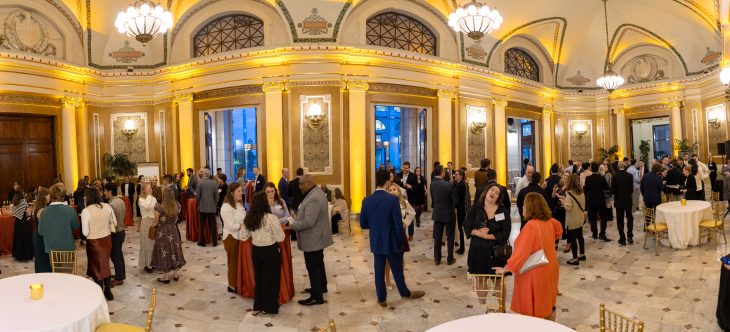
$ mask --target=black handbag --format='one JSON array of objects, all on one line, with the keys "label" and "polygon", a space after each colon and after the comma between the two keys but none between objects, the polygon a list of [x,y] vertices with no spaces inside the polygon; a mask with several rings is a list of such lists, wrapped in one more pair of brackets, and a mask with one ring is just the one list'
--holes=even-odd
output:
[{"label": "black handbag", "polygon": [[506,261],[511,257],[512,251],[512,246],[508,243],[506,244],[498,244],[493,247],[493,256],[495,260],[502,261]]}]

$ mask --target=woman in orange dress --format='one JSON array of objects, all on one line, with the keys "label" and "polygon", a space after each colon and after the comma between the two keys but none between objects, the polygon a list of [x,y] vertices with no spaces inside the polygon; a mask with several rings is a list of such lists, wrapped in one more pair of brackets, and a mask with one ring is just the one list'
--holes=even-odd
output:
[{"label": "woman in orange dress", "polygon": [[[555,241],[561,238],[562,230],[561,224],[551,217],[551,213],[546,201],[540,194],[530,193],[526,197],[523,207],[523,215],[528,222],[516,238],[512,255],[504,269],[513,273],[515,279],[511,307],[512,311],[525,315],[552,320],[555,320],[555,309],[558,291],[559,269],[555,246]],[[530,255],[543,248],[549,263],[532,269],[524,273],[519,273]],[[502,272],[500,268],[496,268],[498,274]]]}]

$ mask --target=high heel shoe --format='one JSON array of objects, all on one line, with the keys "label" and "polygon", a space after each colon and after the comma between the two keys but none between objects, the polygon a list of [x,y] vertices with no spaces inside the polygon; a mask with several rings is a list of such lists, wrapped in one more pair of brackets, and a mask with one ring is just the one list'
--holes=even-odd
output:
[{"label": "high heel shoe", "polygon": [[174,275],[173,280],[177,282],[179,280],[179,276],[175,276]]},{"label": "high heel shoe", "polygon": [[579,258],[575,258],[570,260],[569,261],[568,259],[567,264],[572,265],[578,266],[580,264],[579,262]]},{"label": "high heel shoe", "polygon": [[564,251],[562,252],[566,253],[570,252],[572,245],[569,243],[567,243],[564,248]]},{"label": "high heel shoe", "polygon": [[157,281],[160,282],[164,283],[165,284],[169,284],[170,282],[170,280],[169,279],[165,280],[160,278],[157,278]]},{"label": "high heel shoe", "polygon": [[580,255],[578,259],[581,261],[586,261],[587,259],[585,255]]}]

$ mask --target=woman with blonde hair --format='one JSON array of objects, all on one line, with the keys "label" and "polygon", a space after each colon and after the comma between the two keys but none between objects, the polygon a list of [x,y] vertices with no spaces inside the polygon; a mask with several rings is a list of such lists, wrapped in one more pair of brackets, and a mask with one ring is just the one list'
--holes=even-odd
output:
[{"label": "woman with blonde hair", "polygon": [[[580,179],[576,174],[572,174],[569,178],[566,190],[566,194],[560,197],[560,201],[566,211],[566,217],[565,221],[568,237],[569,248],[572,253],[572,259],[566,262],[571,265],[579,265],[580,260],[586,261],[585,250],[585,245],[583,235],[583,225],[586,220],[585,207],[585,197],[582,189],[580,185]],[[580,251],[580,256],[577,255]]]},{"label": "woman with blonde hair", "polygon": [[[543,196],[537,193],[529,193],[525,198],[523,209],[523,217],[528,221],[519,233],[514,245],[514,250],[505,267],[495,269],[497,273],[508,271],[513,273],[515,279],[511,307],[512,311],[525,315],[551,320],[555,320],[555,308],[557,300],[558,288],[559,270],[556,251],[554,245],[555,240],[559,239],[562,233],[561,223],[551,217],[551,212],[546,201]],[[535,262],[527,265],[529,256],[542,251],[547,262]]]},{"label": "woman with blonde hair", "polygon": [[332,224],[333,234],[335,229],[339,230],[339,222],[341,222],[345,225],[350,229],[349,214],[349,210],[343,194],[339,188],[335,188],[333,195]]},{"label": "woman with blonde hair", "polygon": [[[101,193],[95,188],[87,188],[85,192],[86,208],[81,212],[82,232],[86,237],[86,248],[88,264],[87,273],[94,281],[102,287],[106,299],[110,301],[114,299],[111,289],[111,275],[110,262],[112,247],[111,233],[116,230],[117,221],[112,209],[108,204],[102,202]],[[42,219],[42,223],[48,222],[42,218]]]},{"label": "woman with blonde hair", "polygon": [[[409,226],[415,218],[415,211],[402,194],[400,185],[399,187],[396,183],[391,182],[386,191],[392,195],[398,197],[400,204],[402,218],[404,230],[403,252],[409,252],[410,248],[407,234],[407,230]],[[390,277],[390,268],[388,263],[386,261],[385,270],[386,286],[389,291],[393,289]],[[405,271],[405,260],[403,260],[403,268]]]},{"label": "woman with blonde hair", "polygon": [[35,226],[35,230],[33,233],[33,244],[35,260],[34,261],[35,273],[52,272],[52,269],[49,256],[46,252],[43,237],[39,234],[40,222],[40,216],[42,212],[49,203],[50,201],[50,193],[48,189],[44,187],[39,187],[36,199],[33,205],[33,219]]},{"label": "woman with blonde hair", "polygon": [[221,206],[220,214],[223,226],[223,234],[222,238],[227,257],[227,266],[228,292],[236,293],[238,262],[238,256],[240,240],[239,234],[243,226],[243,222],[246,215],[246,212],[243,206],[243,188],[239,183],[235,182],[228,186],[228,190]]},{"label": "woman with blonde hair", "polygon": [[174,192],[169,188],[165,188],[162,192],[162,202],[157,208],[154,214],[155,224],[157,228],[151,261],[150,265],[155,269],[163,273],[163,277],[156,280],[165,284],[170,283],[170,272],[172,272],[173,280],[179,281],[178,270],[186,264],[183,254],[180,236],[177,227],[177,221],[180,209],[180,205],[175,199]]},{"label": "woman with blonde hair", "polygon": [[140,232],[140,246],[138,266],[144,269],[145,272],[150,273],[153,271],[151,267],[152,252],[154,245],[154,239],[150,239],[149,234],[149,230],[154,224],[155,212],[155,208],[157,204],[156,198],[152,194],[152,189],[150,183],[145,181],[141,183],[140,192],[137,205],[139,209],[141,217],[138,227],[138,231]]}]

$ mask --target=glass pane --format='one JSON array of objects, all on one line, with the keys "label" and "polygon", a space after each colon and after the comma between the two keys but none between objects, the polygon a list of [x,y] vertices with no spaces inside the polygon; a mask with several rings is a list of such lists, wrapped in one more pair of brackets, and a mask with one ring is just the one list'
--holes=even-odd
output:
[{"label": "glass pane", "polygon": [[235,109],[231,112],[231,117],[233,160],[234,175],[238,173],[239,168],[245,169],[245,179],[249,179],[253,178],[253,168],[258,166],[257,126],[256,113],[256,108],[251,107],[247,108]]}]

